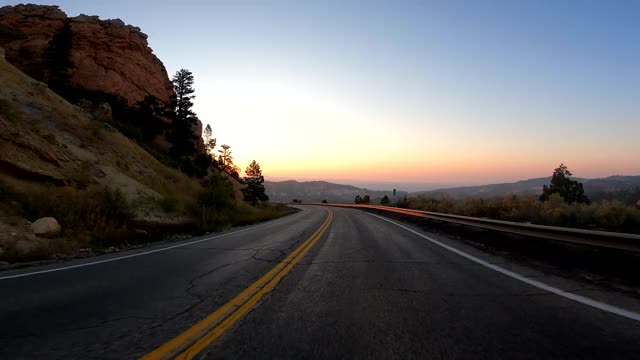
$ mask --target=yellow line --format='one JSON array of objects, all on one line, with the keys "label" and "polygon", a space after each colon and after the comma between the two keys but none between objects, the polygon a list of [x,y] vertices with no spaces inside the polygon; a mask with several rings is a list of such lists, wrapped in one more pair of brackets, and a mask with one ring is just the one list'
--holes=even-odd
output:
[{"label": "yellow line", "polygon": [[287,273],[299,262],[321,237],[333,219],[332,211],[328,210],[328,216],[324,223],[310,237],[267,273],[223,306],[176,337],[144,356],[139,360],[148,360],[167,359],[171,358],[183,350],[175,359],[191,359],[222,334],[243,316],[266,294],[270,292]]}]

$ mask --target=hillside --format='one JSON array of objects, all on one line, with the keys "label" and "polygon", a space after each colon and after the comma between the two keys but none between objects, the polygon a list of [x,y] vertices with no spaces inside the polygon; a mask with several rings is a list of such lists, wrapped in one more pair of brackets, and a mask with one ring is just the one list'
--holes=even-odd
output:
[{"label": "hillside", "polygon": [[[265,186],[267,194],[273,202],[290,202],[294,199],[302,200],[304,202],[320,202],[323,200],[334,203],[352,203],[356,195],[364,196],[369,195],[375,204],[385,195],[392,197],[392,190],[386,191],[370,190],[348,185],[337,184],[324,181],[308,181],[300,182],[293,180],[275,182],[273,181],[265,181]],[[407,193],[402,193],[401,196]]]},{"label": "hillside", "polygon": [[[352,203],[356,195],[370,195],[375,204],[385,195],[391,197],[391,191],[370,190],[348,185],[338,184],[322,181],[309,181],[301,182],[290,180],[277,182],[271,181],[264,181],[267,193],[272,201],[279,202],[291,202],[294,198],[307,202],[319,202],[323,200],[336,203]],[[523,180],[512,183],[504,183],[475,186],[448,188],[426,191],[408,193],[404,192],[399,192],[398,196],[402,197],[406,194],[411,197],[415,196],[461,198],[491,198],[512,195],[530,196],[541,194],[543,185],[549,184],[551,177]],[[585,179],[578,178],[584,185],[586,194],[595,200],[620,198],[626,202],[631,202],[621,198],[630,196],[626,192],[631,192],[635,189],[640,187],[640,176],[613,176],[605,178]]]},{"label": "hillside", "polygon": [[[0,218],[6,220],[14,209],[24,209],[53,201],[60,201],[63,207],[62,200],[77,199],[96,194],[97,189],[105,188],[120,191],[130,205],[131,217],[137,223],[175,225],[193,221],[188,215],[200,186],[197,182],[178,171],[164,165],[135,143],[107,124],[99,121],[82,109],[69,103],[49,89],[46,85],[31,78],[6,61],[0,47],[0,154],[0,195],[5,195],[15,189],[26,195],[22,198],[32,200],[29,204],[13,200],[8,202],[3,199],[0,208]],[[22,220],[12,219],[9,224],[0,220],[0,249],[9,247],[5,241],[22,241],[25,249],[33,248],[28,242],[39,241],[29,234],[20,239]],[[9,232],[18,233],[13,238],[7,239]],[[39,209],[31,209],[35,214]]]},{"label": "hillside", "polygon": [[[523,180],[513,183],[507,183],[440,189],[429,191],[411,193],[411,195],[422,195],[430,197],[471,198],[488,198],[512,195],[539,195],[542,191],[542,187],[550,183],[551,177]],[[613,176],[605,178],[586,179],[578,178],[576,179],[583,183],[586,195],[595,198],[601,198],[606,194],[633,189],[640,186],[640,176]]]},{"label": "hillside", "polygon": [[[140,28],[126,24],[120,19],[101,19],[97,16],[81,15],[70,18],[57,6],[27,4],[0,7],[0,46],[5,48],[6,60],[31,77],[43,83],[72,103],[92,113],[121,113],[142,103],[156,101],[160,104],[168,105],[176,95],[164,65],[149,46],[146,35]],[[198,119],[193,125],[192,131],[196,140],[196,147],[200,153],[204,151],[202,140],[202,124]],[[127,120],[124,127],[149,128],[148,120]],[[167,140],[162,132],[158,131],[154,144],[168,149]],[[162,119],[168,124],[172,121],[170,117]],[[133,131],[126,133],[130,138]]]}]

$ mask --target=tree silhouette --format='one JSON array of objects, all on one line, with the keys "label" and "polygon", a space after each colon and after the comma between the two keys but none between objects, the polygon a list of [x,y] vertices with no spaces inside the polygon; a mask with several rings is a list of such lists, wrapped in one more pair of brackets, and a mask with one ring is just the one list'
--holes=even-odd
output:
[{"label": "tree silhouette", "polygon": [[199,154],[193,162],[195,169],[194,175],[201,177],[207,176],[209,168],[213,162],[211,155],[207,154]]},{"label": "tree silhouette", "polygon": [[195,93],[194,84],[194,76],[188,69],[181,69],[177,71],[172,80],[176,96],[176,116],[182,119],[186,119],[195,115],[192,111],[193,104],[192,100],[195,98],[194,91]]},{"label": "tree silhouette", "polygon": [[381,202],[380,200],[381,205],[386,205],[390,204],[390,200],[388,196],[387,195],[383,195],[385,196],[381,199]]},{"label": "tree silhouette", "polygon": [[363,200],[360,196],[361,195],[356,195],[355,200],[354,198],[354,203],[357,204],[362,204]]},{"label": "tree silhouette", "polygon": [[218,151],[219,155],[218,156],[218,163],[221,170],[230,173],[234,169],[233,158],[232,153],[230,149],[230,145],[223,144]]},{"label": "tree silhouette", "polygon": [[268,201],[268,197],[265,192],[264,179],[259,165],[254,159],[246,169],[243,180],[246,185],[242,190],[244,200],[255,206],[262,202]]},{"label": "tree silhouette", "polygon": [[216,138],[214,138],[212,134],[212,129],[211,127],[208,123],[204,130],[204,134],[203,137],[205,149],[207,153],[207,154],[211,154],[216,146],[216,142],[217,142]]},{"label": "tree silhouette", "polygon": [[165,127],[162,117],[166,117],[166,110],[165,105],[160,102],[157,98],[151,95],[147,95],[143,100],[137,103],[135,108],[134,108],[132,116],[134,124],[139,126],[142,140],[148,142],[153,140],[156,136],[160,134]]},{"label": "tree silhouette", "polygon": [[365,195],[362,200],[362,203],[368,205],[371,203],[371,199],[369,195]]},{"label": "tree silhouette", "polygon": [[172,124],[172,130],[169,139],[173,145],[169,152],[176,158],[180,158],[186,156],[192,156],[195,151],[194,142],[197,138],[193,131],[192,127],[198,120],[196,115],[192,110],[193,104],[192,99],[195,98],[193,85],[194,81],[193,73],[186,69],[178,70],[172,79],[175,92],[176,93],[174,118]]},{"label": "tree silhouette", "polygon": [[585,203],[589,205],[590,201],[584,193],[583,184],[575,180],[571,180],[572,173],[568,170],[567,166],[562,163],[555,169],[549,186],[543,185],[543,192],[540,196],[540,201],[547,201],[552,194],[559,194],[568,204],[577,203]]},{"label": "tree silhouette", "polygon": [[47,68],[43,77],[43,81],[48,84],[49,88],[61,95],[64,95],[65,90],[69,87],[70,71],[73,67],[73,63],[71,60],[72,38],[72,32],[69,23],[66,23],[61,29],[57,31],[49,42],[47,47],[43,52],[43,60]]}]

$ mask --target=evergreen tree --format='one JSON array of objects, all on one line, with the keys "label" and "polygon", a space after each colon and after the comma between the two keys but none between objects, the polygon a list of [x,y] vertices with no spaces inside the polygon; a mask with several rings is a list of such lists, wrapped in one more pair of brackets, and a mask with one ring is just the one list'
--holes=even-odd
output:
[{"label": "evergreen tree", "polygon": [[259,165],[254,159],[251,164],[246,168],[243,180],[246,185],[242,190],[244,200],[255,206],[262,202],[268,201],[268,197],[265,192],[264,179]]},{"label": "evergreen tree", "polygon": [[371,200],[369,195],[365,195],[362,200],[362,203],[368,205],[371,203]]},{"label": "evergreen tree", "polygon": [[190,71],[186,69],[182,69],[177,71],[172,80],[176,96],[176,117],[183,119],[187,119],[191,118],[195,115],[192,110],[193,104],[192,100],[195,98],[194,77]]},{"label": "evergreen tree", "polygon": [[216,138],[213,137],[212,130],[211,126],[208,123],[204,130],[204,134],[203,137],[205,149],[207,154],[211,154],[216,146],[216,142],[217,142]]},{"label": "evergreen tree", "polygon": [[157,98],[151,95],[147,95],[143,101],[138,102],[134,111],[133,118],[135,119],[135,123],[140,129],[142,140],[148,142],[154,140],[156,136],[160,134],[165,127],[164,122],[162,118],[166,116],[166,112],[165,105],[160,102]]},{"label": "evergreen tree", "polygon": [[198,121],[196,114],[192,111],[193,104],[192,99],[195,98],[193,85],[194,81],[193,73],[186,69],[178,70],[172,79],[175,92],[176,93],[174,118],[172,124],[172,130],[168,139],[173,145],[170,152],[173,157],[178,158],[194,155],[195,150],[194,141],[198,137],[194,134],[192,126]]},{"label": "evergreen tree", "polygon": [[209,168],[212,164],[213,160],[210,154],[200,154],[194,159],[193,163],[196,169],[194,175],[201,177],[207,176]]},{"label": "evergreen tree", "polygon": [[386,205],[390,204],[390,200],[388,196],[387,195],[383,195],[385,196],[381,199],[381,202],[380,200],[381,205]]},{"label": "evergreen tree", "polygon": [[543,192],[540,196],[540,201],[547,201],[552,194],[559,194],[568,204],[577,203],[585,203],[589,205],[590,201],[584,193],[583,184],[575,180],[571,180],[572,173],[568,169],[562,162],[559,167],[555,169],[549,186],[543,185]]},{"label": "evergreen tree", "polygon": [[355,200],[354,198],[354,203],[357,204],[362,204],[363,200],[360,196],[361,195],[356,195]]},{"label": "evergreen tree", "polygon": [[233,157],[229,145],[223,144],[218,151],[219,154],[218,159],[218,165],[221,170],[231,174],[236,167],[233,163]]},{"label": "evergreen tree", "polygon": [[44,82],[48,84],[49,88],[61,95],[64,95],[64,91],[69,87],[70,75],[70,71],[73,67],[73,62],[71,61],[72,39],[72,32],[69,23],[66,23],[61,29],[57,31],[49,42],[43,53],[43,61],[45,65],[44,73],[42,78]]}]

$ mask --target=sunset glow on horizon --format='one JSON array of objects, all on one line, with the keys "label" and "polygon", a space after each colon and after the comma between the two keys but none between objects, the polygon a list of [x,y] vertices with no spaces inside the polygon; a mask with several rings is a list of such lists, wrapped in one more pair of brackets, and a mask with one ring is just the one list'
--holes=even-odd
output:
[{"label": "sunset glow on horizon", "polygon": [[195,77],[195,111],[204,124],[210,124],[219,144],[230,144],[236,164],[243,169],[255,158],[267,179],[330,180],[438,184],[482,184],[548,176],[561,161],[578,177],[598,177],[640,174],[640,48],[639,5],[631,2],[612,5],[602,2],[512,2],[508,1],[459,3],[443,2],[319,2],[267,1],[245,2],[186,2],[116,1],[105,4],[66,0],[55,1],[70,17],[83,13],[121,19],[148,34],[150,46],[166,66],[170,76],[181,67],[191,70]]}]

